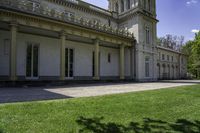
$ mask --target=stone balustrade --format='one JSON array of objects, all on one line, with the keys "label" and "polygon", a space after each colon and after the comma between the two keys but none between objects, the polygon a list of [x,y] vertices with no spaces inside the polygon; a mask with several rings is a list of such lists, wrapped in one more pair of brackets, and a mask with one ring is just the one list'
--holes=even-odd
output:
[{"label": "stone balustrade", "polygon": [[104,32],[120,36],[130,38],[134,38],[134,37],[133,33],[128,32],[127,30],[114,28],[105,24],[99,23],[100,22],[95,22],[91,20],[85,19],[81,17],[73,16],[67,16],[65,13],[49,7],[47,7],[41,4],[42,5],[37,6],[33,5],[30,1],[26,0],[0,0],[0,8],[5,9],[10,9],[27,13],[53,19],[64,22],[77,25],[96,30],[102,32]]}]

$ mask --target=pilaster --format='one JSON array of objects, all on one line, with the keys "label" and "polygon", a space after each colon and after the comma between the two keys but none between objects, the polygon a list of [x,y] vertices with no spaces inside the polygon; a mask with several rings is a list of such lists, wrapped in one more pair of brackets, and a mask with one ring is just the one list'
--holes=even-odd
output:
[{"label": "pilaster", "polygon": [[17,22],[11,22],[10,26],[11,38],[10,54],[10,79],[11,81],[15,81],[17,80],[16,73],[16,61],[17,57],[16,59],[17,55],[16,53],[17,41],[17,26],[18,26]]},{"label": "pilaster", "polygon": [[95,39],[94,43],[95,47],[95,55],[94,59],[95,57],[94,64],[95,62],[94,66],[95,64],[94,72],[95,70],[94,78],[95,80],[99,80],[100,79],[99,72],[99,50],[100,52],[99,47],[99,39]]},{"label": "pilaster", "polygon": [[61,31],[60,38],[60,80],[65,80],[65,47],[66,39],[66,35],[65,31]]},{"label": "pilaster", "polygon": [[125,47],[123,44],[120,46],[120,79],[123,80],[125,79],[124,68],[125,63],[124,65],[125,61],[124,63],[124,57],[125,51],[124,53]]}]

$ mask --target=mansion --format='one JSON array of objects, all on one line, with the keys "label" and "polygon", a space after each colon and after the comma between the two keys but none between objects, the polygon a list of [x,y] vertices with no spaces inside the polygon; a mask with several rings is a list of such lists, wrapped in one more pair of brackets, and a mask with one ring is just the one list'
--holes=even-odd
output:
[{"label": "mansion", "polygon": [[0,0],[0,80],[5,81],[48,80],[123,80],[146,81],[155,81],[159,79],[176,79],[185,78],[187,71],[187,57],[183,54],[177,51],[157,45],[157,25],[158,21],[156,18],[156,0],[108,0],[109,4],[109,11],[79,0]]}]

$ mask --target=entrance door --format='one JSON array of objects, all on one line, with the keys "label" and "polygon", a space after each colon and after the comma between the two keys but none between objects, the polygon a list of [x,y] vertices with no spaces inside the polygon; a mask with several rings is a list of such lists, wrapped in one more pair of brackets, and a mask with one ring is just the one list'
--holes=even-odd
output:
[{"label": "entrance door", "polygon": [[74,75],[74,50],[73,49],[65,48],[65,75],[66,79],[72,79]]},{"label": "entrance door", "polygon": [[38,79],[38,56],[39,46],[37,45],[32,44],[28,44],[26,52],[27,52],[26,59],[26,78],[29,79]]}]

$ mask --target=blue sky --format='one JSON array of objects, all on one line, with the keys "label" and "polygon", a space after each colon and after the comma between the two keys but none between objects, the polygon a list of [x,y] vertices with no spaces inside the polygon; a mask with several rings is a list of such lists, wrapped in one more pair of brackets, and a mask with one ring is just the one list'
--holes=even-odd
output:
[{"label": "blue sky", "polygon": [[[194,32],[197,32],[200,28],[200,0],[157,0],[157,19],[159,20],[158,27],[158,37],[164,36],[167,34],[178,35],[180,36],[181,35],[185,36],[185,39],[186,41],[194,38]],[[107,0],[85,0],[85,1],[100,7],[105,8],[107,9],[108,5],[108,4]]]}]

